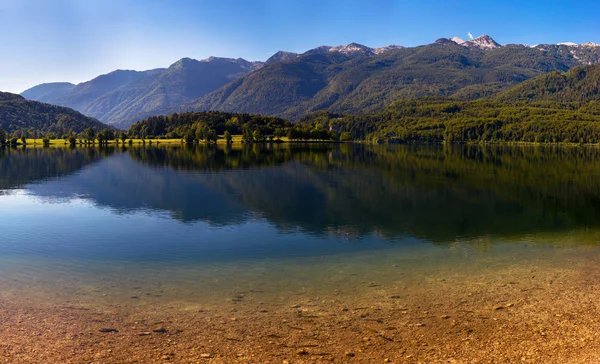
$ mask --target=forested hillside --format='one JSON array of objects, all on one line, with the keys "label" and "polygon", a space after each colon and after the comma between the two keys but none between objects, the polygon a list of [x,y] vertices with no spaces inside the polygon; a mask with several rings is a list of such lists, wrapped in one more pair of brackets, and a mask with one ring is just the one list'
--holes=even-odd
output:
[{"label": "forested hillside", "polygon": [[600,64],[583,67],[577,67],[565,73],[552,73],[541,76],[513,87],[495,97],[472,101],[464,101],[445,98],[425,98],[409,100],[399,100],[383,110],[376,113],[361,115],[342,115],[324,112],[313,113],[299,122],[309,128],[334,128],[341,133],[349,133],[353,139],[387,140],[397,142],[497,142],[501,141],[524,142],[557,142],[600,143]]},{"label": "forested hillside", "polygon": [[0,92],[0,128],[11,134],[17,132],[20,134],[23,132],[32,137],[41,137],[48,133],[52,133],[59,137],[66,134],[79,133],[90,127],[97,131],[102,130],[108,126],[95,119],[85,116],[78,112],[68,108],[27,100],[21,96],[14,94]]},{"label": "forested hillside", "polygon": [[531,80],[526,81],[508,90],[497,95],[496,100],[503,101],[548,101],[568,103],[579,102],[586,102],[594,100],[600,100],[600,65],[591,65],[593,66],[575,67],[567,72],[553,72]]},{"label": "forested hillside", "polygon": [[174,114],[168,117],[152,117],[131,127],[130,134],[137,137],[150,136],[173,138],[183,137],[188,133],[201,136],[208,128],[221,135],[226,130],[232,134],[252,133],[258,129],[260,135],[286,136],[293,140],[352,140],[385,141],[404,143],[422,142],[426,143],[483,142],[549,142],[600,143],[600,96],[598,92],[600,81],[600,64],[583,67],[577,67],[567,72],[546,74],[509,89],[496,96],[475,100],[462,100],[438,97],[424,97],[416,99],[398,100],[379,112],[356,115],[322,111],[312,113],[293,124],[278,118],[220,112],[209,112]]},{"label": "forested hillside", "polygon": [[214,92],[186,105],[178,110],[219,110],[277,115],[294,120],[317,110],[325,110],[353,114],[378,111],[397,100],[435,96],[440,96],[464,100],[487,97],[516,84],[549,72],[566,70],[582,63],[565,46],[551,49],[512,45],[486,50],[475,47],[465,47],[445,38],[433,44],[411,48],[395,49],[378,55],[351,58],[339,53],[310,53],[282,62],[267,66]]}]

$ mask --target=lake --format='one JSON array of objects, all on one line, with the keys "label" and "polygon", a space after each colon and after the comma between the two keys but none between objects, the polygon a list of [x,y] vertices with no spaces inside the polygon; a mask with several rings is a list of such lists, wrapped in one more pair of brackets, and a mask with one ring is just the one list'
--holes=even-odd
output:
[{"label": "lake", "polygon": [[38,344],[41,358],[63,361],[177,361],[254,362],[292,360],[321,361],[418,361],[474,358],[503,361],[592,361],[598,347],[598,283],[600,279],[600,150],[595,148],[488,146],[317,145],[194,146],[0,149],[0,302],[5,310],[0,317],[6,324],[0,352],[17,361],[29,361],[32,352],[21,349],[25,342]]}]

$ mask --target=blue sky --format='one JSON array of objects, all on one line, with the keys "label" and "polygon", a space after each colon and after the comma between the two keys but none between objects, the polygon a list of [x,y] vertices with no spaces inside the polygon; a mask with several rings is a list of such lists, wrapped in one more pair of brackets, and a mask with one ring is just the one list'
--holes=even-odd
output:
[{"label": "blue sky", "polygon": [[419,1],[389,0],[344,0],[108,0],[0,0],[0,30],[4,37],[0,43],[0,91],[20,92],[39,83],[58,81],[81,82],[116,69],[131,69],[142,70],[167,66],[183,57],[202,59],[210,56],[241,57],[250,60],[264,60],[278,50],[302,52],[320,45],[336,45],[357,42],[373,47],[394,44],[412,46],[430,43],[441,37],[459,36],[464,39],[469,32],[476,36],[486,32],[501,43],[554,43],[568,41],[579,43],[593,41],[600,43],[600,1],[580,1],[574,2],[547,0],[523,1],[512,0],[486,1],[423,0]]}]

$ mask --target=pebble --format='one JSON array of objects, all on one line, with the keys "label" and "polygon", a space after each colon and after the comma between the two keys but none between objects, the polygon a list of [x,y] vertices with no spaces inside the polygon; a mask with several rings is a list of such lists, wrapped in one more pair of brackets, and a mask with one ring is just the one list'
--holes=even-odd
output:
[{"label": "pebble", "polygon": [[351,352],[347,352],[346,351],[345,356],[350,357],[354,357],[355,355],[355,354]]},{"label": "pebble", "polygon": [[166,333],[167,331],[166,329],[161,327],[162,328],[160,328],[153,330],[153,332],[158,333]]},{"label": "pebble", "polygon": [[497,310],[501,310],[505,308],[504,306],[496,306],[492,309],[496,311]]},{"label": "pebble", "polygon": [[514,306],[514,304],[512,303],[510,303],[505,306],[509,308]]},{"label": "pebble", "polygon": [[443,315],[439,318],[445,319],[449,319],[451,317],[448,315]]},{"label": "pebble", "polygon": [[99,332],[106,333],[116,333],[120,332],[116,329],[112,328],[103,328],[99,329]]},{"label": "pebble", "polygon": [[309,352],[305,349],[298,349],[296,353],[299,355],[307,355],[308,353]]},{"label": "pebble", "polygon": [[202,358],[212,358],[212,355],[207,353],[204,353],[199,356]]}]

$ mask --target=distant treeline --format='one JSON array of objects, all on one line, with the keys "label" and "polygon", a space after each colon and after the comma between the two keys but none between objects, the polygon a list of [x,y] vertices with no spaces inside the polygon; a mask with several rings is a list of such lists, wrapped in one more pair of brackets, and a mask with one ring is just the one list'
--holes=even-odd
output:
[{"label": "distant treeline", "polygon": [[414,100],[401,100],[379,112],[365,115],[345,115],[322,111],[316,112],[293,124],[281,118],[256,115],[219,112],[184,113],[155,117],[133,124],[128,133],[128,137],[144,139],[162,138],[171,139],[181,138],[189,141],[217,139],[217,135],[242,135],[243,142],[256,142],[286,137],[292,140],[324,140],[411,143],[436,143],[525,142],[552,143],[600,143],[600,101],[566,103],[547,101],[516,101],[512,102],[489,100],[461,101],[453,99],[433,98],[422,98]]},{"label": "distant treeline", "polygon": [[352,140],[401,142],[399,143],[486,142],[529,142],[552,143],[560,142],[583,143],[600,143],[600,102],[592,101],[583,103],[535,102],[503,102],[487,100],[467,101],[425,98],[423,99],[398,101],[380,112],[366,115],[342,115],[326,112],[317,112],[299,121],[307,127],[320,128],[328,127],[340,134],[348,135]]},{"label": "distant treeline", "polygon": [[241,135],[244,142],[259,142],[269,140],[274,140],[284,137],[294,140],[309,139],[332,140],[337,138],[337,133],[330,131],[328,127],[305,124],[294,124],[282,118],[250,114],[210,111],[206,112],[196,112],[178,113],[167,116],[155,116],[139,122],[130,127],[128,134],[131,138],[146,139],[183,139],[189,142],[197,140],[216,141],[217,135]]}]

